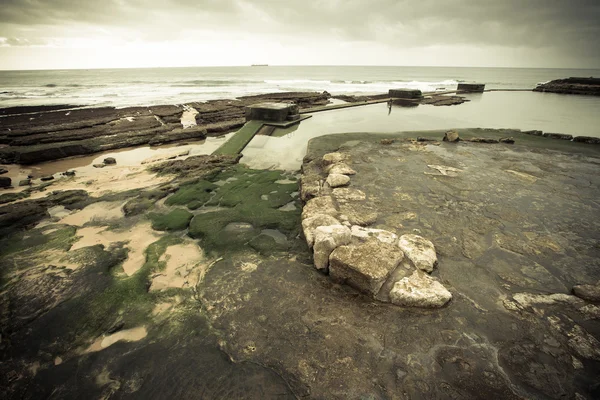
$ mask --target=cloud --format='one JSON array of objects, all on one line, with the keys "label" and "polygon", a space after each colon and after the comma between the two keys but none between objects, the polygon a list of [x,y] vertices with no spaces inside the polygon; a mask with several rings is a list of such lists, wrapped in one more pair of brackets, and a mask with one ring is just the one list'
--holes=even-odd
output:
[{"label": "cloud", "polygon": [[324,38],[341,44],[368,43],[393,50],[435,46],[450,47],[495,48],[545,49],[557,57],[582,58],[600,67],[600,1],[596,0],[374,0],[109,0],[100,1],[61,0],[4,0],[0,12],[0,36],[13,39],[2,42],[4,46],[18,46],[57,42],[57,39],[103,38],[128,43],[133,41],[156,42],[178,40],[194,37],[199,41],[220,38],[241,40],[246,37],[282,44],[303,44],[307,48]]}]

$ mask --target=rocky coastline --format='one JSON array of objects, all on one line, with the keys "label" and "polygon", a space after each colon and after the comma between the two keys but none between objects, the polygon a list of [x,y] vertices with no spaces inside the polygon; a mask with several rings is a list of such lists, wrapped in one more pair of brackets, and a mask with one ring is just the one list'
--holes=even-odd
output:
[{"label": "rocky coastline", "polygon": [[[75,156],[91,154],[109,150],[145,145],[158,145],[178,141],[197,139],[220,135],[239,129],[245,122],[245,106],[266,101],[294,101],[302,109],[329,104],[329,93],[304,93],[288,92],[243,97],[233,100],[218,100],[203,102],[195,102],[184,105],[165,105],[145,107],[131,107],[119,109],[110,107],[96,108],[62,108],[58,110],[53,107],[23,107],[4,110],[0,122],[0,163],[25,165]],[[195,124],[184,129],[181,119],[184,112],[189,112],[193,116]]]},{"label": "rocky coastline", "polygon": [[600,78],[595,78],[591,77],[587,78],[577,77],[569,77],[571,78],[559,79],[538,85],[532,91],[539,92],[544,92],[564,94],[586,95],[595,96],[600,96]]},{"label": "rocky coastline", "polygon": [[[598,204],[600,149],[595,138],[574,139],[572,135],[507,129],[460,129],[379,134],[349,133],[312,138],[300,171],[253,169],[240,163],[240,155],[191,155],[178,149],[133,167],[121,165],[118,155],[99,164],[91,177],[73,173],[0,195],[0,381],[5,398],[195,398],[359,398],[374,399],[449,398],[555,398],[592,399],[600,396],[600,268]],[[223,134],[244,124],[244,106],[261,101],[295,101],[301,110],[329,104],[329,94],[283,93],[177,106],[22,111],[2,118],[3,161],[25,163],[38,157],[54,159],[121,146],[163,143]],[[184,113],[193,118],[197,125],[183,129]]]}]

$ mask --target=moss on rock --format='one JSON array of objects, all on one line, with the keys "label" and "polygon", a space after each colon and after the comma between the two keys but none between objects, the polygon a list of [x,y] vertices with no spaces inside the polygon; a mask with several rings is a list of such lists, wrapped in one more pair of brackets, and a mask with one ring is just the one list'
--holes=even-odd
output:
[{"label": "moss on rock", "polygon": [[205,180],[201,180],[197,182],[180,186],[176,193],[170,196],[164,203],[168,205],[192,205],[192,207],[197,208],[199,204],[204,204],[211,198],[213,190],[217,188],[217,185]]},{"label": "moss on rock", "polygon": [[178,208],[166,214],[151,213],[149,216],[152,222],[152,227],[154,230],[165,231],[172,231],[183,230],[187,228],[191,219],[194,215],[184,209]]}]

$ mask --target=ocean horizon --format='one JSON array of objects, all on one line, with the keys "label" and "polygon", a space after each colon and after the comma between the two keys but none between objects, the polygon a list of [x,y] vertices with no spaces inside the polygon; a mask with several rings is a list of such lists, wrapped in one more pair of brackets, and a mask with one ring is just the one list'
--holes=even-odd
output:
[{"label": "ocean horizon", "polygon": [[385,66],[270,66],[215,67],[123,68],[116,69],[22,70],[0,71],[0,108],[19,106],[31,106],[65,104],[85,106],[108,106],[123,107],[141,105],[173,104],[220,99],[231,99],[242,96],[289,91],[327,91],[333,95],[382,93],[394,88],[411,88],[429,92],[454,90],[459,83],[485,83],[487,89],[533,89],[537,84],[570,76],[600,76],[600,69],[519,68],[497,67],[409,67]]}]

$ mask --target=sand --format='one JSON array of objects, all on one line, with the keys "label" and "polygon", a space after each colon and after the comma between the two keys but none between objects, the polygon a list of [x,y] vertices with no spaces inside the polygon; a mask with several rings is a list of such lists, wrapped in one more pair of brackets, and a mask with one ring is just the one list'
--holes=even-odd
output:
[{"label": "sand", "polygon": [[202,279],[206,270],[208,263],[202,250],[193,241],[178,245],[169,246],[159,261],[167,262],[165,270],[154,275],[150,289],[150,291],[159,291],[168,288],[174,288],[195,287]]}]

